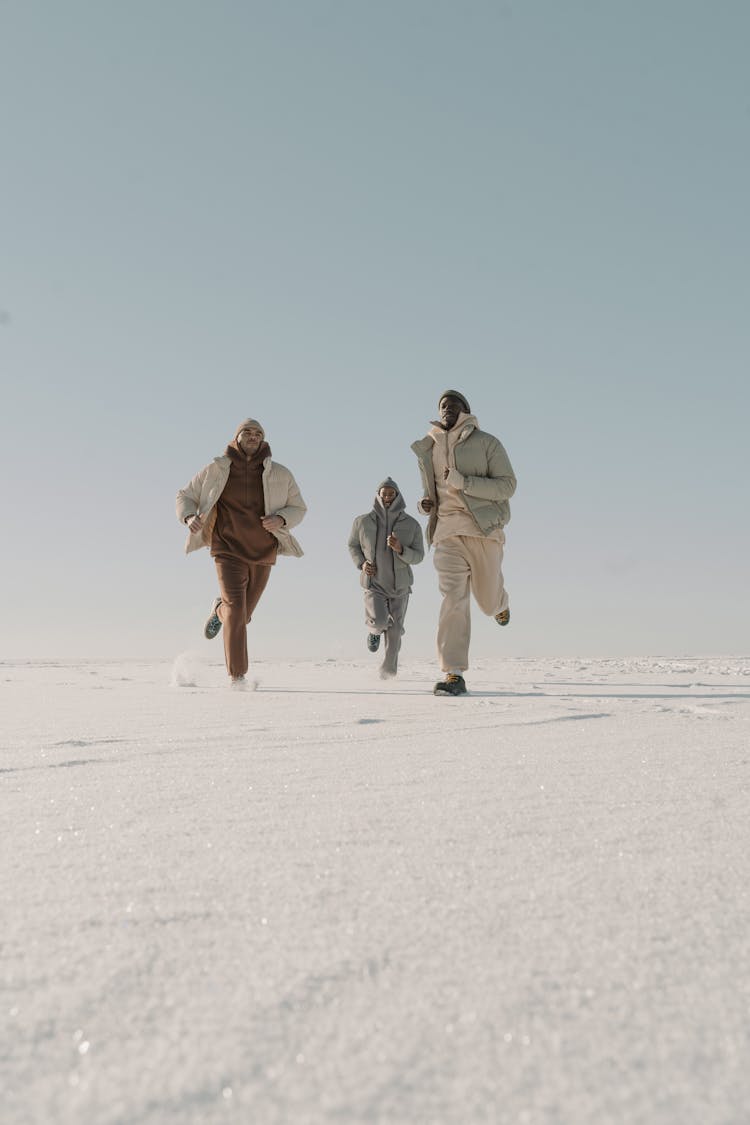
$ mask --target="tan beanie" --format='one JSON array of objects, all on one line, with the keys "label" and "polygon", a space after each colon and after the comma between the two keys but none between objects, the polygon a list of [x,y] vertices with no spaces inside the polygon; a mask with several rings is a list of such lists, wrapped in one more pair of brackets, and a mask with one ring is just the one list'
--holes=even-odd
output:
[{"label": "tan beanie", "polygon": [[263,426],[256,420],[252,418],[246,418],[237,428],[235,433],[234,440],[236,440],[242,430],[252,428],[260,430],[265,439],[265,432]]}]

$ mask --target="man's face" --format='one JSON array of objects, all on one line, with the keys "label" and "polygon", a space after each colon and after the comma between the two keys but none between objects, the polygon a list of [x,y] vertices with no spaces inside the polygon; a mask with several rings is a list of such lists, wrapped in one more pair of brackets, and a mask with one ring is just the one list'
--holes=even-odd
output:
[{"label": "man's face", "polygon": [[379,491],[379,496],[385,508],[389,508],[397,496],[397,490],[388,486],[384,486]]},{"label": "man's face", "polygon": [[464,408],[460,400],[450,394],[442,398],[439,404],[439,412],[440,420],[444,427],[448,430],[452,429]]},{"label": "man's face", "polygon": [[242,429],[237,436],[237,443],[241,450],[247,455],[251,455],[258,451],[264,436],[261,430],[254,428]]}]

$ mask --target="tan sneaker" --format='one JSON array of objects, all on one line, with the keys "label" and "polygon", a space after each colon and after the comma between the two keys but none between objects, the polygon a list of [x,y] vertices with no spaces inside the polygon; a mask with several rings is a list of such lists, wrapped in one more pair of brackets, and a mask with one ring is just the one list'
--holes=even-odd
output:
[{"label": "tan sneaker", "polygon": [[448,673],[444,680],[435,684],[434,691],[434,695],[448,695],[455,696],[467,694],[467,690],[464,678],[460,675],[455,673]]}]

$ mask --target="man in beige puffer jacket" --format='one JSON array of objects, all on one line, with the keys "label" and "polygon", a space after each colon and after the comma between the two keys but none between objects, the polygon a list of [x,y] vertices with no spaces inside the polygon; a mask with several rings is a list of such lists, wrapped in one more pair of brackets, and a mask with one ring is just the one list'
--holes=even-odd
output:
[{"label": "man in beige puffer jacket", "polygon": [[466,397],[456,390],[447,390],[439,398],[439,417],[425,437],[411,445],[418,459],[425,494],[417,508],[430,516],[426,536],[428,544],[435,547],[434,558],[442,598],[437,637],[438,656],[445,679],[435,684],[435,694],[460,695],[467,693],[463,673],[468,667],[470,632],[470,596],[472,592],[482,611],[505,626],[511,617],[502,574],[504,528],[510,518],[509,498],[515,493],[516,479],[504,448],[497,438],[480,430]]},{"label": "man in beige puffer jacket", "polygon": [[223,626],[226,666],[233,686],[244,687],[248,667],[247,626],[266,586],[278,553],[300,557],[303,552],[290,530],[304,518],[306,507],[294,478],[287,468],[273,461],[263,428],[254,418],[242,421],[224,453],[202,469],[177,495],[177,518],[189,528],[186,553],[208,546],[216,566],[220,595],[215,601],[203,632],[208,639],[215,637]]}]

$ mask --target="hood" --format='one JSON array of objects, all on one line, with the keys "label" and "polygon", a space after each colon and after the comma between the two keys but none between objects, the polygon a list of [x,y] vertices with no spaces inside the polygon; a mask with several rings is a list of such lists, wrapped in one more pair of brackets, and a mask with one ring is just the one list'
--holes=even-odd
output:
[{"label": "hood", "polygon": [[428,433],[433,439],[446,434],[460,434],[467,429],[479,429],[479,424],[475,415],[470,413],[460,412],[455,426],[448,432],[440,421],[432,421],[431,428]]},{"label": "hood", "polygon": [[235,438],[227,447],[224,455],[229,457],[231,461],[239,463],[263,464],[267,458],[272,456],[269,444],[265,441],[263,441],[254,455],[249,457],[241,450]]},{"label": "hood", "polygon": [[[391,518],[405,510],[405,501],[396,482],[391,478],[387,476],[377,487],[375,497],[373,510],[376,516],[382,518]],[[397,494],[390,506],[386,509],[379,495],[380,489],[384,487],[394,488]]]}]

